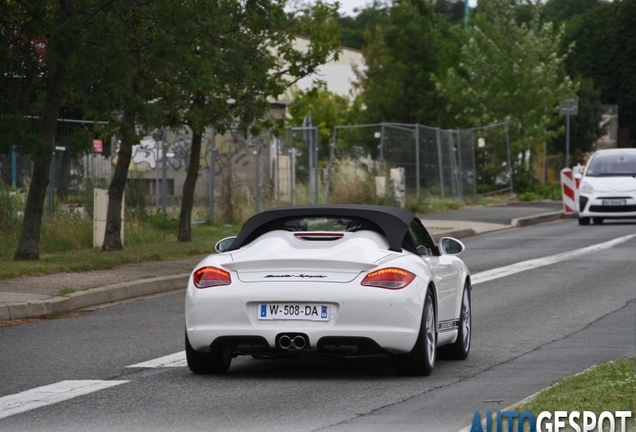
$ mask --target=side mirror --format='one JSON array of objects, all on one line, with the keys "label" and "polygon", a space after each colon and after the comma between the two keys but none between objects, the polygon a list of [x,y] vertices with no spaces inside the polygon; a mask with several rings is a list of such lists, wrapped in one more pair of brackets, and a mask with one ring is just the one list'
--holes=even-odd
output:
[{"label": "side mirror", "polygon": [[439,245],[440,253],[448,255],[458,255],[463,252],[465,248],[464,244],[460,241],[454,238],[450,237],[444,237],[440,239]]},{"label": "side mirror", "polygon": [[231,246],[236,238],[236,236],[231,236],[233,237],[228,237],[221,240],[216,243],[215,248],[216,252],[220,253],[224,253],[228,251]]}]

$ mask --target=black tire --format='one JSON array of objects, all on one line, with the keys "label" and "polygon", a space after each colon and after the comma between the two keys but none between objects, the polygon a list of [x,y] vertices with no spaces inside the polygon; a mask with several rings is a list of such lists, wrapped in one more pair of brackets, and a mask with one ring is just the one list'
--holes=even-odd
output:
[{"label": "black tire", "polygon": [[578,220],[579,225],[589,225],[590,223],[590,217],[579,217]]},{"label": "black tire", "polygon": [[186,357],[188,366],[191,371],[196,374],[225,374],[229,368],[232,359],[231,352],[218,349],[216,350],[212,350],[208,353],[195,351],[190,344],[190,343],[186,332],[185,339]]},{"label": "black tire", "polygon": [[457,340],[452,344],[444,346],[439,349],[439,358],[457,360],[465,360],[469,355],[472,337],[472,311],[471,292],[468,284],[465,284],[460,311],[459,324]]},{"label": "black tire", "polygon": [[404,354],[396,354],[392,355],[392,362],[393,368],[396,374],[402,376],[428,376],[432,371],[435,365],[436,357],[436,351],[437,335],[435,311],[432,293],[429,288],[426,295],[419,332],[415,345],[410,353]]},{"label": "black tire", "polygon": [[592,218],[594,224],[599,225],[601,225],[603,223],[604,219],[599,217],[596,217]]}]

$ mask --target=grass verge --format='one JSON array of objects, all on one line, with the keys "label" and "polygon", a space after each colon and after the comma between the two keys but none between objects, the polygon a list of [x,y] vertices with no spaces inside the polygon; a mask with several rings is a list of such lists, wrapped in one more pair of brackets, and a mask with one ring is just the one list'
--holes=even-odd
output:
[{"label": "grass verge", "polygon": [[[553,413],[557,411],[565,411],[569,413],[577,410],[581,415],[585,411],[590,411],[595,413],[597,417],[602,413],[607,411],[613,414],[617,411],[629,411],[633,414],[626,422],[626,431],[636,431],[636,358],[628,358],[604,363],[578,374],[571,376],[540,392],[528,401],[514,407],[513,410],[519,413],[527,411],[533,414],[535,418],[543,411]],[[501,430],[509,430],[508,422],[505,416],[502,420]],[[610,430],[609,423],[604,421],[604,428],[595,427],[593,431]],[[575,431],[569,426],[567,417],[565,421],[566,427],[561,431]],[[491,431],[497,430],[496,419],[493,418]],[[620,419],[614,430],[621,432]],[[515,419],[512,430],[517,431],[518,427]],[[529,425],[525,423],[524,431],[529,431]],[[581,426],[580,418],[577,424]]]},{"label": "grass verge", "polygon": [[240,228],[239,224],[219,225],[193,225],[192,230],[193,241],[182,243],[176,240],[177,233],[176,222],[167,221],[159,222],[155,221],[149,223],[127,222],[125,229],[125,248],[120,251],[104,252],[98,249],[92,249],[92,238],[89,244],[68,243],[65,250],[58,249],[50,243],[58,243],[54,237],[42,240],[40,259],[36,261],[13,261],[12,254],[16,248],[5,248],[10,252],[0,255],[0,280],[26,276],[36,276],[61,272],[74,272],[107,269],[119,264],[149,261],[163,261],[183,258],[193,255],[213,252],[215,243],[222,238],[237,234]]},{"label": "grass verge", "polygon": [[[612,361],[598,365],[582,373],[569,377],[542,391],[530,401],[520,406],[517,411],[529,411],[536,414],[542,411],[592,411],[598,415],[604,411],[630,411],[634,412],[636,405],[636,359],[629,358],[617,361]],[[636,428],[636,423],[632,414],[631,424]]]}]

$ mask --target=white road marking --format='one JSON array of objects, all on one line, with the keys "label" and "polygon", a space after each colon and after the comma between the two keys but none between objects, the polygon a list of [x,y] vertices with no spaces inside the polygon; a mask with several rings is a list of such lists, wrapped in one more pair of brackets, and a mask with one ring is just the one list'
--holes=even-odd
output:
[{"label": "white road marking", "polygon": [[0,398],[0,419],[20,413],[71,399],[76,397],[119,385],[129,381],[80,380],[69,380],[28,390],[17,394],[5,396]]},{"label": "white road marking", "polygon": [[185,351],[184,351],[158,358],[148,361],[128,366],[125,367],[129,368],[150,368],[173,367],[182,367],[187,366]]},{"label": "white road marking", "polygon": [[609,249],[617,245],[635,238],[636,234],[632,234],[614,239],[610,241],[575,250],[541,258],[529,260],[493,269],[475,274],[471,276],[472,285],[474,285],[529,270],[545,266],[580,256],[586,254],[603,250]]}]

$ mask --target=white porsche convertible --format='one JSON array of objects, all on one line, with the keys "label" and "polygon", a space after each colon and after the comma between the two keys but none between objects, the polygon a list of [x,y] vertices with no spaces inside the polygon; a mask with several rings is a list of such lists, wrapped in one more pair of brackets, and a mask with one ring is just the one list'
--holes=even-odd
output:
[{"label": "white porsche convertible", "polygon": [[197,265],[188,282],[185,306],[186,333],[185,340],[187,362],[191,372],[206,374],[226,373],[233,357],[240,355],[259,357],[297,356],[342,356],[390,355],[397,375],[429,375],[434,368],[438,352],[448,358],[465,359],[469,353],[471,341],[471,288],[469,270],[458,256],[465,246],[456,239],[445,237],[437,245],[423,225],[412,213],[398,208],[378,206],[331,205],[279,208],[257,214],[246,222],[237,236],[221,240],[216,246],[217,254],[210,255]]}]

